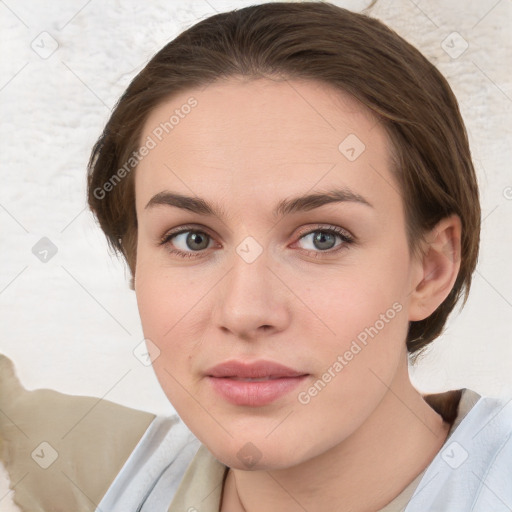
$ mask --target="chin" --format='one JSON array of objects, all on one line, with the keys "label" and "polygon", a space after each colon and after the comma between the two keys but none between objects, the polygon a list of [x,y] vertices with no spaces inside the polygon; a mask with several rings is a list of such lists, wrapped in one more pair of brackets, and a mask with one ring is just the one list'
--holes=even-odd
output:
[{"label": "chin", "polygon": [[253,442],[245,440],[239,440],[233,439],[229,446],[218,447],[218,445],[213,449],[205,443],[208,448],[215,458],[230,468],[247,471],[279,470],[288,468],[301,463],[296,448],[293,454],[283,452],[283,446],[279,449],[272,443],[256,440]]}]

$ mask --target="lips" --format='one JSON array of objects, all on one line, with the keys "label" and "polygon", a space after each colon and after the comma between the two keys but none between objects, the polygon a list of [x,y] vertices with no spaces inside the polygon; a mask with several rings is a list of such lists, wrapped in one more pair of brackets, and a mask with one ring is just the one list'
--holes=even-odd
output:
[{"label": "lips", "polygon": [[220,364],[211,368],[206,371],[206,376],[214,391],[230,403],[239,406],[259,407],[267,405],[288,394],[307,378],[309,374],[269,361],[263,361],[247,362],[232,360]]},{"label": "lips", "polygon": [[308,374],[305,372],[298,371],[275,362],[262,360],[251,362],[246,362],[235,360],[230,360],[215,366],[205,371],[207,376],[221,378],[231,378],[241,380],[265,380],[283,378],[299,377]]}]

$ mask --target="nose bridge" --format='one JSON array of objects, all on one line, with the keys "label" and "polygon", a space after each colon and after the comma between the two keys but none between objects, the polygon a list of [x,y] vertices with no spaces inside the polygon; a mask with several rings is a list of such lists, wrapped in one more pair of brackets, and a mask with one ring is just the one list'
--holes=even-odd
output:
[{"label": "nose bridge", "polygon": [[281,330],[286,319],[286,311],[285,298],[277,280],[270,268],[272,264],[269,253],[254,239],[247,237],[236,247],[233,255],[231,269],[224,282],[220,296],[215,307],[216,313],[214,319],[219,327],[223,327],[240,336],[263,326],[270,326]]},{"label": "nose bridge", "polygon": [[246,293],[253,294],[255,300],[260,294],[264,294],[268,291],[269,283],[269,271],[268,267],[269,263],[268,251],[265,249],[250,236],[236,247],[233,259],[232,282],[231,292],[236,294],[241,293]]},{"label": "nose bridge", "polygon": [[224,296],[225,302],[230,304],[236,311],[237,307],[241,312],[244,304],[251,303],[254,311],[269,301],[272,290],[272,283],[269,283],[271,273],[268,268],[269,262],[267,251],[262,248],[258,243],[258,248],[254,241],[244,241],[236,247],[232,260],[232,269],[228,278]]}]

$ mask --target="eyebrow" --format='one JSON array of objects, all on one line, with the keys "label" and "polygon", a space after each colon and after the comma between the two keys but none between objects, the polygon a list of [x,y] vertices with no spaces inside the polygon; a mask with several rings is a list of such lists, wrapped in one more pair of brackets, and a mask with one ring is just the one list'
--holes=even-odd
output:
[{"label": "eyebrow", "polygon": [[[283,199],[277,204],[272,212],[273,218],[279,218],[291,214],[305,211],[309,211],[330,203],[351,202],[359,203],[373,208],[373,206],[363,197],[347,188],[338,188],[325,191],[321,191],[304,195]],[[162,191],[153,196],[144,208],[149,209],[162,205],[180,208],[201,215],[222,218],[226,217],[226,212],[221,206],[207,201],[201,198],[189,196],[167,191]]]}]

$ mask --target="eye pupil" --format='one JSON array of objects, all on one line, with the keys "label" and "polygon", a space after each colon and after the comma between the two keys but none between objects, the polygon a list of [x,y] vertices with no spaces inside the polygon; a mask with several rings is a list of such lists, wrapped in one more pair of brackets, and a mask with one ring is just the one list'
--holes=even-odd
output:
[{"label": "eye pupil", "polygon": [[[191,232],[187,237],[187,241],[186,239],[187,244],[190,248],[195,250],[199,250],[207,248],[208,244],[207,236],[203,236],[201,233],[197,232]],[[199,247],[195,247],[191,246],[191,243],[197,243],[201,246]]]},{"label": "eye pupil", "polygon": [[[329,249],[333,247],[335,243],[335,237],[332,233],[328,233],[320,231],[314,236],[313,241],[316,247],[320,249]],[[327,247],[325,244],[327,239]]]}]

